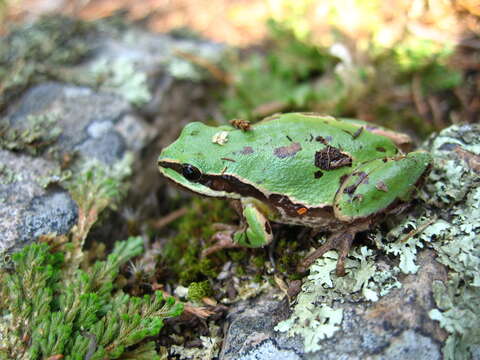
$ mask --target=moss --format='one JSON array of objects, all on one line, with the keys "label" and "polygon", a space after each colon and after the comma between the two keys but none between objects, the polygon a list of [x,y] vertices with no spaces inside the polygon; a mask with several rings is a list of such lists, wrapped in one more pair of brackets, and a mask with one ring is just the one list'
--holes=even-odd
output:
[{"label": "moss", "polygon": [[266,259],[265,258],[263,255],[256,255],[258,256],[253,256],[251,259],[251,263],[256,267],[260,269],[263,269],[265,266]]},{"label": "moss", "polygon": [[186,285],[193,281],[201,281],[207,278],[216,277],[222,264],[227,260],[222,252],[217,253],[207,258],[202,259],[201,254],[202,250],[211,243],[211,238],[216,231],[212,224],[217,223],[231,223],[234,218],[234,212],[224,201],[215,199],[205,199],[198,197],[194,197],[188,205],[188,212],[172,226],[177,231],[177,235],[170,238],[166,244],[164,252],[160,256],[159,261],[171,270],[179,280],[181,284]]},{"label": "moss", "polygon": [[247,258],[247,251],[244,249],[240,249],[242,250],[233,250],[229,252],[230,257],[234,263],[239,263]]},{"label": "moss", "polygon": [[188,287],[188,293],[187,298],[192,301],[200,301],[202,298],[210,296],[213,294],[213,291],[210,284],[208,280],[204,280],[206,281],[198,282],[192,282]]}]

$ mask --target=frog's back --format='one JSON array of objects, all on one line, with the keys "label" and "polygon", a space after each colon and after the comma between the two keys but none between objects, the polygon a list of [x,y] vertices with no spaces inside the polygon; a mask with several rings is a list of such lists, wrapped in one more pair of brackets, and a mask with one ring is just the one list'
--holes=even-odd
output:
[{"label": "frog's back", "polygon": [[251,162],[239,161],[239,173],[248,174],[247,178],[252,180],[267,192],[283,194],[289,197],[292,202],[296,202],[315,207],[332,204],[335,193],[339,187],[343,175],[350,173],[357,164],[377,158],[382,158],[395,155],[398,150],[390,139],[372,134],[364,130],[360,130],[361,126],[329,117],[310,116],[303,114],[286,114],[268,121],[264,121],[254,126],[252,131],[255,135],[255,140],[252,144]]},{"label": "frog's back", "polygon": [[336,191],[339,187],[343,175],[348,173],[359,163],[376,158],[381,158],[396,155],[397,149],[390,139],[362,130],[359,124],[316,115],[290,113],[259,122],[246,131],[227,127],[209,127],[200,123],[193,123],[186,127],[182,136],[181,153],[177,154],[179,162],[192,164],[208,175],[228,177],[252,186],[267,197],[274,194],[288,197],[292,203],[298,203],[313,207],[331,205]]}]

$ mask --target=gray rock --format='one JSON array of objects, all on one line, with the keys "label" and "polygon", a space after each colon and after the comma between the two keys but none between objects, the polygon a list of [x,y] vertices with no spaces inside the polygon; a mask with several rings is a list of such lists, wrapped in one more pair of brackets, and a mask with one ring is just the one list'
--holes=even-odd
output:
[{"label": "gray rock", "polygon": [[270,295],[239,303],[230,311],[229,318],[230,325],[227,335],[225,339],[220,358],[225,360],[244,359],[301,359],[302,346],[299,338],[277,337],[273,329],[276,324],[288,315],[288,303],[285,301],[279,301]]},{"label": "gray rock", "polygon": [[11,110],[7,118],[11,127],[23,129],[29,126],[28,118],[34,116],[47,116],[55,121],[62,132],[55,145],[63,153],[76,152],[87,158],[94,158],[108,164],[112,164],[123,156],[126,149],[124,140],[115,128],[115,124],[119,122],[125,115],[132,111],[129,103],[117,95],[104,93],[97,93],[87,88],[58,83],[45,83],[36,86],[29,90]]},{"label": "gray rock", "polygon": [[51,233],[62,234],[67,233],[77,220],[77,206],[66,191],[60,190],[50,191],[45,195],[33,198],[28,208],[23,212],[23,222],[18,230],[20,241],[27,243],[30,239],[40,237],[38,236]]},{"label": "gray rock", "polygon": [[[200,80],[209,74],[178,54],[187,52],[216,63],[223,55],[225,46],[207,41],[180,39],[165,35],[153,34],[141,29],[129,28],[122,32],[106,31],[95,41],[96,49],[83,64],[67,70],[68,77],[86,86],[80,86],[56,82],[41,83],[27,90],[18,100],[7,109],[5,118],[0,118],[0,123],[8,123],[9,127],[20,130],[29,129],[31,118],[52,121],[62,131],[56,141],[37,157],[1,150],[0,157],[0,252],[17,249],[33,240],[40,235],[51,233],[65,234],[77,220],[77,208],[69,194],[58,186],[44,188],[46,179],[59,172],[59,160],[62,156],[76,154],[76,160],[95,159],[112,166],[128,151],[135,155],[133,185],[136,189],[135,196],[141,201],[161,186],[155,160],[161,148],[173,139],[185,123],[212,117],[213,100],[208,100],[210,92]],[[106,79],[105,83],[98,84],[96,78]],[[141,104],[141,113],[133,106]],[[94,91],[89,85],[95,86],[100,91]],[[150,143],[149,150],[140,152]],[[152,205],[158,212],[158,205]],[[150,124],[143,117],[148,117]]]},{"label": "gray rock", "polygon": [[32,117],[50,119],[61,129],[61,134],[48,150],[37,157],[1,150],[0,159],[3,169],[1,173],[0,195],[3,205],[0,211],[0,251],[17,249],[42,235],[53,233],[64,234],[77,222],[77,208],[67,191],[58,187],[46,187],[45,179],[60,171],[59,164],[47,153],[52,150],[61,155],[77,154],[80,162],[86,159],[96,159],[108,165],[112,165],[122,159],[127,150],[139,151],[152,136],[150,127],[134,113],[128,102],[118,95],[96,92],[87,88],[58,83],[43,83],[28,90],[20,100],[9,109],[8,116],[3,121],[7,122],[11,128],[22,130],[28,129]]},{"label": "gray rock", "polygon": [[59,188],[46,190],[42,184],[42,179],[47,178],[56,171],[57,165],[52,161],[21,154],[16,154],[0,149],[0,162],[1,166],[0,175],[0,252],[17,249],[41,235],[50,233],[65,234],[75,224],[77,217],[77,206],[65,190]]},{"label": "gray rock", "polygon": [[[431,279],[446,279],[445,268],[434,261],[433,252],[427,250],[419,256],[421,267],[418,274],[405,277],[402,289],[396,289],[376,303],[371,304],[355,302],[338,303],[336,307],[343,308],[343,318],[340,330],[335,333],[334,337],[322,340],[322,350],[306,354],[301,336],[289,337],[284,333],[274,331],[275,324],[289,316],[286,302],[272,299],[271,295],[262,296],[254,302],[244,303],[233,310],[228,331],[224,343],[220,359],[228,360],[248,358],[255,359],[265,351],[259,344],[268,344],[268,348],[275,348],[276,360],[292,359],[293,353],[299,359],[312,360],[359,359],[439,359],[441,350],[439,342],[445,340],[445,333],[427,316],[428,312],[434,305],[431,295]],[[418,357],[408,357],[418,351]]]}]

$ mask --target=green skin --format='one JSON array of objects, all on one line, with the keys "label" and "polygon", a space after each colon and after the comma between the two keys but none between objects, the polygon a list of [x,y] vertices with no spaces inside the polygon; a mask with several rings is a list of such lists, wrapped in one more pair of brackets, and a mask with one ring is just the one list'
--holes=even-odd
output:
[{"label": "green skin", "polygon": [[394,143],[403,136],[358,120],[342,119],[307,113],[289,113],[270,117],[244,130],[229,126],[211,127],[198,122],[188,124],[176,141],[161,152],[158,161],[160,172],[171,181],[186,189],[205,196],[233,199],[240,203],[243,226],[232,235],[233,243],[250,247],[261,247],[272,241],[272,232],[268,220],[283,223],[304,225],[319,231],[328,231],[332,234],[325,244],[303,262],[300,270],[304,270],[317,258],[330,249],[338,249],[340,254],[336,273],[344,275],[344,261],[356,232],[368,229],[385,214],[400,211],[411,199],[418,185],[430,166],[431,158],[427,152],[402,153]]}]

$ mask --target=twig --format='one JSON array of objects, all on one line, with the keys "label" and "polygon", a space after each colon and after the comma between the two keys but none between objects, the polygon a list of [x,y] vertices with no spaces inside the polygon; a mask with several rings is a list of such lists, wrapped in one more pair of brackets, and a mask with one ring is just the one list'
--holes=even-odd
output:
[{"label": "twig", "polygon": [[216,79],[226,84],[232,84],[232,79],[230,75],[221,69],[210,61],[206,59],[181,50],[175,49],[174,54],[185,59],[196,65],[205,69]]},{"label": "twig", "polygon": [[185,207],[178,209],[159,219],[152,223],[151,224],[152,227],[157,230],[161,229],[186,214],[188,209]]},{"label": "twig", "polygon": [[405,242],[410,238],[420,233],[429,226],[433,223],[439,218],[435,215],[433,218],[418,227],[419,228],[414,229],[404,236],[400,241],[401,243]]}]

